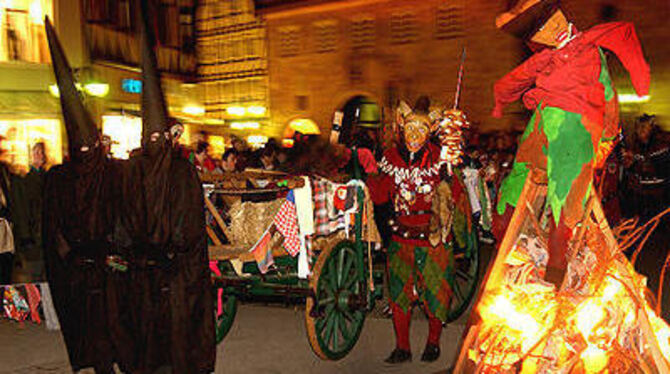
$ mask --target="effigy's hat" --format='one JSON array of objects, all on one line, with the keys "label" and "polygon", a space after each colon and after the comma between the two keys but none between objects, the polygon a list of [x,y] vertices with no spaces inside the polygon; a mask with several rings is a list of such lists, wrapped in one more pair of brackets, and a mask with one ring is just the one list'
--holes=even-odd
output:
[{"label": "effigy's hat", "polygon": [[140,45],[142,77],[143,82],[141,108],[142,106],[142,143],[146,144],[152,133],[158,132],[162,134],[171,125],[169,118],[161,83],[155,52],[155,41],[153,33],[153,21],[147,0],[141,0]]},{"label": "effigy's hat", "polygon": [[59,91],[62,113],[68,138],[68,144],[71,151],[79,149],[83,146],[92,146],[99,140],[99,134],[94,122],[90,114],[85,107],[79,92],[76,87],[72,71],[55,31],[48,17],[45,17],[45,24],[46,34],[51,55],[52,64]]},{"label": "effigy's hat", "polygon": [[516,4],[507,11],[501,14],[496,17],[496,26],[503,31],[525,40],[531,38],[547,21],[559,8],[559,0],[519,0]]}]

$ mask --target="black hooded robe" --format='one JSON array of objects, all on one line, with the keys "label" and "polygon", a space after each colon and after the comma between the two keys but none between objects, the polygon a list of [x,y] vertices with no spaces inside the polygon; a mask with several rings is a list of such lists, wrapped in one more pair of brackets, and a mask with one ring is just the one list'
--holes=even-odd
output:
[{"label": "black hooded robe", "polygon": [[216,358],[213,292],[208,263],[203,191],[195,167],[186,160],[173,154],[168,127],[170,123],[155,55],[151,24],[153,12],[148,1],[142,0],[141,5],[140,41],[141,45],[143,89],[142,96],[142,151],[131,157],[124,179],[124,207],[120,232],[126,237],[119,237],[118,243],[124,243],[132,264],[131,273],[133,288],[130,294],[137,345],[136,355],[132,364],[132,373],[150,373],[161,367],[170,366],[173,374],[196,374],[213,372]]},{"label": "black hooded robe", "polygon": [[116,208],[119,203],[120,165],[105,158],[100,149],[93,149],[86,159],[73,160],[52,168],[46,175],[44,201],[44,251],[47,276],[72,368],[76,371],[88,367],[93,367],[102,372],[111,367],[112,363],[132,354],[133,349],[124,326],[124,321],[129,321],[123,302],[127,286],[127,274],[110,272],[105,262],[107,256],[116,252],[111,240],[116,220]]},{"label": "black hooded robe", "polygon": [[107,256],[118,253],[112,241],[117,224],[120,193],[121,164],[106,158],[99,144],[99,133],[77,90],[70,66],[54,30],[47,17],[45,25],[55,76],[59,87],[62,112],[68,139],[71,160],[53,168],[46,174],[43,203],[43,246],[47,277],[73,371],[92,366],[99,373],[111,373],[112,362],[127,362],[133,351],[133,344],[126,328],[129,324],[124,295],[127,285],[127,274],[112,272],[106,263]]},{"label": "black hooded robe", "polygon": [[133,291],[130,295],[139,342],[132,373],[150,373],[163,366],[171,366],[173,373],[195,374],[213,372],[216,357],[213,294],[209,271],[202,189],[196,170],[188,161],[173,155],[168,149],[159,156],[153,157],[144,152],[131,158],[125,179],[124,197],[124,230],[129,237],[131,257],[133,265],[132,276]]}]

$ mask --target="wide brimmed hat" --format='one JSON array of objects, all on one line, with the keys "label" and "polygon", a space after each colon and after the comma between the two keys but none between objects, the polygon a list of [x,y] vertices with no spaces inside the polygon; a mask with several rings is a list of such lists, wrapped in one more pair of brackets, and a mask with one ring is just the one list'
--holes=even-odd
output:
[{"label": "wide brimmed hat", "polygon": [[519,0],[512,8],[496,17],[496,26],[500,29],[521,39],[530,39],[547,21],[559,8],[559,0]]}]

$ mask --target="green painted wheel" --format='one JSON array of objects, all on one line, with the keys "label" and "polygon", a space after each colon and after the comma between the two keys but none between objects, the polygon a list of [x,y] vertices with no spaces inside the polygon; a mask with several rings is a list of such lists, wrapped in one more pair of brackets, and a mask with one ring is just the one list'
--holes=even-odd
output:
[{"label": "green painted wheel", "polygon": [[215,316],[216,340],[217,344],[223,340],[229,331],[233,323],[237,309],[237,299],[234,295],[228,294],[224,291],[219,293],[220,289],[214,290],[217,294],[221,293],[220,300],[223,309],[219,314],[217,302],[215,305]]},{"label": "green painted wheel", "polygon": [[[480,261],[479,255],[478,240],[476,230],[473,230],[468,237],[468,242],[465,248],[454,248],[454,257],[455,261],[454,268],[454,276],[453,295],[447,317],[447,322],[452,322],[460,317],[468,308],[475,294],[478,285]],[[456,243],[453,244],[457,247]]]},{"label": "green painted wheel", "polygon": [[322,251],[314,267],[310,285],[315,295],[315,299],[308,297],[306,304],[305,318],[309,341],[314,352],[323,359],[336,360],[343,358],[356,344],[363,326],[366,314],[364,306],[360,306],[360,300],[364,300],[367,296],[367,288],[365,280],[358,272],[360,259],[352,242],[343,241],[334,246]]}]

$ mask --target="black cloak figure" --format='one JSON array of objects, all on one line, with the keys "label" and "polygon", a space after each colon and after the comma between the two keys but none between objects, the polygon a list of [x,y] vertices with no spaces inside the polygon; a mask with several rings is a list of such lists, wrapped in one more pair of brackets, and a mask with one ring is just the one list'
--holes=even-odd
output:
[{"label": "black cloak figure", "polygon": [[127,273],[112,271],[106,261],[115,254],[112,237],[117,219],[116,208],[119,204],[120,192],[120,164],[105,157],[100,146],[98,131],[90,115],[85,108],[77,90],[71,70],[51,23],[47,18],[45,23],[55,76],[58,84],[64,121],[68,138],[70,160],[52,168],[46,175],[44,197],[44,253],[47,276],[72,367],[75,372],[87,367],[93,367],[97,373],[113,373],[112,362],[130,359],[133,349],[123,324],[128,319],[120,313],[128,309],[123,303]]},{"label": "black cloak figure", "polygon": [[154,42],[147,2],[142,0],[141,44],[143,88],[142,97],[142,117],[143,123],[141,152],[131,157],[124,183],[124,196],[123,231],[127,237],[132,266],[131,272],[133,287],[130,297],[132,303],[138,344],[137,352],[132,368],[132,373],[150,373],[161,367],[170,367],[175,374],[213,373],[216,358],[213,295],[209,271],[202,188],[195,167],[172,151],[167,111],[154,52]]}]

